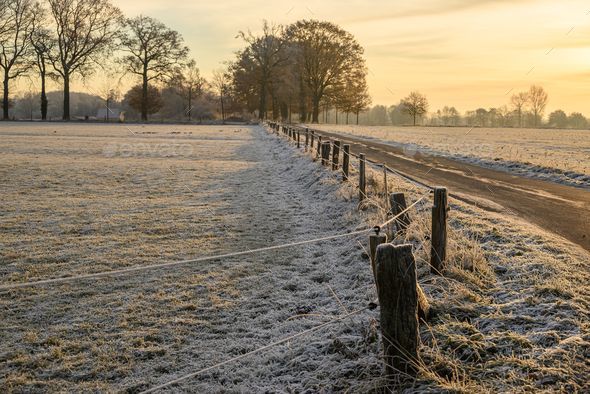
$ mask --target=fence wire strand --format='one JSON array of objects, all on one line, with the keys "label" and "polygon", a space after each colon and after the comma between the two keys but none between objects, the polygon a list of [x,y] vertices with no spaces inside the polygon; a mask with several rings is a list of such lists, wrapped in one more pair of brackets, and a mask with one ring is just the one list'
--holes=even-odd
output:
[{"label": "fence wire strand", "polygon": [[356,310],[321,324],[274,342],[238,356],[237,356],[202,369],[185,375],[160,385],[151,388],[142,392],[142,394],[152,393],[163,389],[181,382],[213,369],[235,362],[251,355],[265,351],[269,349],[323,328],[327,326],[343,320],[371,308],[371,305],[357,310]]}]

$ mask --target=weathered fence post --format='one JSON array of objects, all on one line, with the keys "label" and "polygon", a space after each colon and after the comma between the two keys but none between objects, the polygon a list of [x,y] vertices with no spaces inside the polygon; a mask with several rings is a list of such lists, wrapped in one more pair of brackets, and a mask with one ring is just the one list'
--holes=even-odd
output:
[{"label": "weathered fence post", "polygon": [[430,261],[432,273],[442,274],[445,267],[447,239],[447,214],[448,210],[447,193],[447,189],[443,187],[436,187],[434,190],[434,204],[432,210],[432,225],[431,248],[431,257]]},{"label": "weathered fence post", "polygon": [[394,216],[401,215],[395,221],[396,226],[398,231],[405,231],[410,223],[410,218],[408,212],[404,212],[407,207],[404,193],[393,193],[389,195],[389,200],[391,208],[392,215]]},{"label": "weathered fence post", "polygon": [[307,128],[305,128],[305,149],[307,152],[307,148],[309,144],[309,129]]},{"label": "weathered fence post", "polygon": [[362,201],[366,196],[366,175],[365,171],[366,169],[366,165],[365,154],[364,153],[360,153],[359,156],[359,200]]},{"label": "weathered fence post", "polygon": [[333,143],[332,160],[332,170],[336,171],[338,169],[339,159],[340,146],[341,142],[339,140],[335,140]]},{"label": "weathered fence post", "polygon": [[325,166],[329,165],[330,146],[330,142],[323,142],[321,146],[321,151],[322,165],[326,165]]},{"label": "weathered fence post", "polygon": [[386,374],[390,376],[398,373],[416,375],[419,360],[418,347],[419,340],[418,331],[418,297],[416,267],[410,244],[396,246],[387,243],[378,246],[376,254],[376,270],[377,290],[380,308],[380,322],[384,351]]},{"label": "weathered fence post", "polygon": [[317,149],[316,156],[319,158],[321,155],[322,137],[320,136],[318,136]]},{"label": "weathered fence post", "polygon": [[288,127],[288,134],[290,140],[292,137],[292,128],[290,127]]},{"label": "weathered fence post", "polygon": [[375,283],[377,283],[376,274],[376,254],[378,246],[387,242],[387,238],[385,234],[381,234],[377,232],[374,234],[369,235],[369,241],[370,261],[372,269],[373,274],[375,279]]},{"label": "weathered fence post", "polygon": [[300,131],[295,132],[297,133],[297,148],[300,148]]},{"label": "weathered fence post", "polygon": [[383,163],[383,167],[384,185],[384,194],[385,208],[386,212],[388,212],[390,207],[389,204],[388,182],[387,177],[387,168],[385,164],[386,163]]},{"label": "weathered fence post", "polygon": [[314,140],[315,134],[313,130],[312,129],[311,134],[310,147],[310,151],[313,152],[314,146]]},{"label": "weathered fence post", "polygon": [[347,181],[349,177],[349,165],[350,159],[349,161],[350,155],[350,145],[348,144],[344,144],[343,147],[343,181]]}]

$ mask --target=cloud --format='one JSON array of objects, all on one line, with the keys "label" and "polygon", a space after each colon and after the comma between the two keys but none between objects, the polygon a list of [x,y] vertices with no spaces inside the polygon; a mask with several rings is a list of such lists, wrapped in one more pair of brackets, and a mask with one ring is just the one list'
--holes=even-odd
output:
[{"label": "cloud", "polygon": [[361,15],[347,19],[342,22],[351,23],[359,23],[393,19],[417,17],[432,16],[442,15],[485,6],[510,5],[517,3],[522,3],[534,1],[535,0],[454,0],[448,1],[436,0],[432,0],[427,2],[418,4],[414,3],[410,6],[405,8],[399,8],[393,11],[376,13],[369,15]]}]

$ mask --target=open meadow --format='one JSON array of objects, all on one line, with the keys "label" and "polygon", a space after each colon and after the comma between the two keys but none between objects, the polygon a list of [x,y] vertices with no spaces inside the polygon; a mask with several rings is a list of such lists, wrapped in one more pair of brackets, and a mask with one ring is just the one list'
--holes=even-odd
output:
[{"label": "open meadow", "polygon": [[549,180],[561,183],[590,188],[590,130],[523,129],[515,128],[426,127],[332,125],[313,125],[313,127],[321,130],[342,132],[361,137],[380,140],[403,148],[405,153],[410,156],[418,152],[444,156],[520,175]]},{"label": "open meadow", "polygon": [[[365,309],[377,297],[366,253],[367,235],[362,235],[207,261],[69,282],[0,290],[0,386],[9,392],[141,391],[203,369],[360,309],[358,314],[317,331],[201,373],[171,389],[199,392],[244,391],[371,392],[386,388],[382,365],[378,310]],[[0,127],[0,188],[3,204],[0,214],[0,287],[26,282],[168,262],[284,244],[368,228],[384,219],[382,174],[370,168],[368,176],[369,198],[358,210],[355,169],[350,183],[341,183],[339,174],[323,168],[301,149],[258,126],[208,126],[44,124],[12,123]],[[454,390],[466,392],[583,391],[588,389],[590,342],[590,302],[588,252],[505,213],[491,213],[452,199],[447,275],[431,275],[428,264],[430,196],[411,210],[412,223],[407,232],[392,239],[394,243],[412,243],[420,282],[436,313],[420,330],[422,360],[417,380],[404,383],[408,392]],[[389,177],[388,190],[403,191],[411,202],[425,195],[423,190],[399,178]]]}]

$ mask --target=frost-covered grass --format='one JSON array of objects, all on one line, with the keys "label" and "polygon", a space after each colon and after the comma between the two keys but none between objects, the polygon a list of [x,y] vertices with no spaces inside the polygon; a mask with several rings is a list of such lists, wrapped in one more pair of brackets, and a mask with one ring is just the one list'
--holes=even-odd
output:
[{"label": "frost-covered grass", "polygon": [[[588,390],[590,368],[586,362],[590,353],[590,256],[580,248],[505,213],[490,213],[456,200],[451,200],[448,267],[444,277],[430,275],[429,267],[430,202],[413,212],[411,225],[405,234],[397,235],[393,243],[414,243],[419,280],[435,310],[435,316],[421,328],[421,374],[417,381],[404,382],[408,391],[437,390],[455,390],[465,392],[521,392],[541,390],[575,392]],[[412,202],[422,194],[422,190],[390,176],[387,190],[405,192]],[[377,201],[384,201],[384,185],[381,171],[372,170],[368,178]]]},{"label": "frost-covered grass", "polygon": [[499,128],[431,127],[358,126],[346,125],[313,125],[313,127],[328,131],[339,131],[359,136],[385,141],[403,148],[406,154],[412,155],[418,152],[446,156],[472,163],[523,175],[577,186],[590,187],[590,130],[567,130]]},{"label": "frost-covered grass", "polygon": [[[250,249],[345,232],[381,222],[385,216],[382,173],[369,173],[370,203],[357,210],[356,171],[349,183],[341,183],[338,175],[310,160],[310,155],[257,127],[129,126],[106,126],[1,124],[0,132],[0,191],[4,199],[0,217],[0,283],[20,282]],[[96,280],[0,292],[0,387],[9,392],[86,391],[139,391],[255,349],[365,306],[376,297],[368,260],[362,256],[368,239],[361,236],[274,251]],[[534,390],[571,391],[587,389],[590,309],[588,255],[578,248],[506,215],[488,213],[452,200],[449,269],[445,277],[431,276],[427,267],[430,199],[412,210],[412,224],[406,234],[392,241],[414,243],[420,281],[437,314],[421,330],[423,363],[417,382],[403,382],[406,391],[530,391]],[[236,362],[207,372],[173,388],[180,392],[342,391],[361,392],[384,389],[377,309]],[[389,191],[404,191],[409,203],[425,192],[389,175]]]}]

